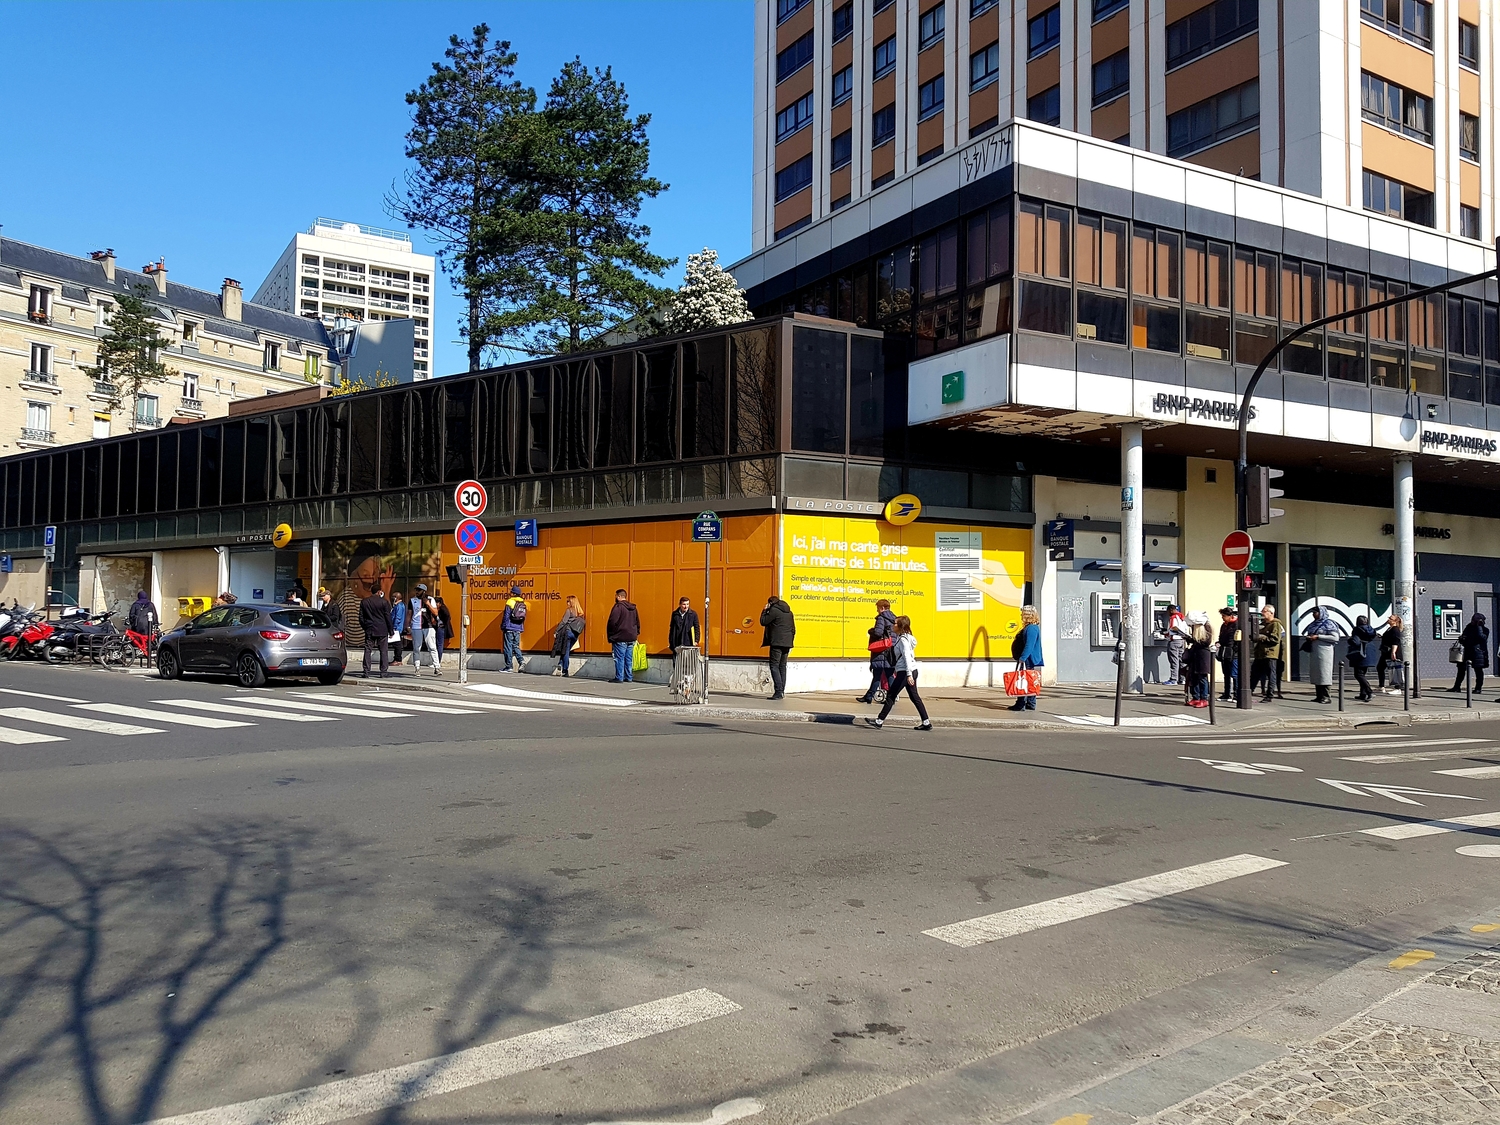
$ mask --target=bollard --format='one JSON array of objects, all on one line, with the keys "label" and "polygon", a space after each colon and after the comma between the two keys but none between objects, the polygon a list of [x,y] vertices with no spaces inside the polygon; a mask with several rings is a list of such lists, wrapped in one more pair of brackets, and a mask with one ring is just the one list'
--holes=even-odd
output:
[{"label": "bollard", "polygon": [[1114,708],[1114,718],[1113,725],[1117,727],[1121,725],[1121,709],[1126,673],[1123,648],[1123,642],[1118,642],[1116,647],[1115,658],[1117,665],[1117,679]]},{"label": "bollard", "polygon": [[1344,659],[1339,659],[1337,663],[1337,711],[1344,712]]},{"label": "bollard", "polygon": [[1210,670],[1208,688],[1208,705],[1210,725],[1216,725],[1216,717],[1215,706],[1216,692],[1215,673],[1218,662],[1215,658],[1210,663]]},{"label": "bollard", "polygon": [[1403,701],[1403,711],[1410,711],[1410,705],[1411,696],[1410,685],[1410,673],[1409,664],[1403,662],[1401,666],[1403,671],[1403,683],[1402,687]]},{"label": "bollard", "polygon": [[1472,666],[1466,661],[1464,665],[1465,690],[1466,708],[1472,708]]}]

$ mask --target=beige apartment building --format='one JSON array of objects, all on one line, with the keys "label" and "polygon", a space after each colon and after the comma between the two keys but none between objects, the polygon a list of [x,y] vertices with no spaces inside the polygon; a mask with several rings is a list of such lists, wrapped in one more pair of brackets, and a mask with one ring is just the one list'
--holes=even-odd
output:
[{"label": "beige apartment building", "polygon": [[760,249],[896,182],[1012,118],[1026,119],[1256,180],[1472,239],[1494,238],[1494,15],[1479,0],[936,0],[757,0],[752,245]]},{"label": "beige apartment building", "polygon": [[[295,388],[329,377],[338,361],[323,323],[244,301],[240,282],[226,278],[218,294],[170,282],[163,260],[136,271],[120,268],[111,249],[82,258],[9,239],[0,239],[0,456],[227,415],[231,402]],[[156,310],[160,333],[171,342],[162,359],[176,375],[112,411],[113,388],[90,377],[83,369],[96,363],[96,347],[118,294],[132,292],[143,285]]]}]

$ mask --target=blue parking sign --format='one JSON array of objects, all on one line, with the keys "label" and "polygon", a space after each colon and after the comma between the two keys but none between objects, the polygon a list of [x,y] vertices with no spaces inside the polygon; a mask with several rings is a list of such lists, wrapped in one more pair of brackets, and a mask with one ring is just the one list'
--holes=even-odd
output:
[{"label": "blue parking sign", "polygon": [[56,544],[56,535],[57,529],[55,525],[47,525],[44,529],[44,547],[54,547]]}]

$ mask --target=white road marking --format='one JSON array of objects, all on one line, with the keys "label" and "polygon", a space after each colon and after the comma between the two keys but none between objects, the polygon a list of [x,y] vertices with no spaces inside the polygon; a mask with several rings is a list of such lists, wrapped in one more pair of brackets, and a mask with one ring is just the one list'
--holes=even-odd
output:
[{"label": "white road marking", "polygon": [[[1123,727],[1156,727],[1208,725],[1208,718],[1192,715],[1168,715],[1127,718],[1122,718],[1119,725]],[[1094,714],[1082,715],[1055,715],[1049,716],[1078,726],[1114,726],[1114,717]]]},{"label": "white road marking", "polygon": [[[1388,741],[1380,741],[1305,748],[1279,747],[1266,746],[1258,748],[1268,753],[1287,754],[1298,754],[1322,752],[1337,752],[1378,748],[1391,745]],[[1494,740],[1477,738],[1449,738],[1405,741],[1398,744],[1401,748],[1435,746],[1458,745],[1492,744]]]},{"label": "white road marking", "polygon": [[1479,750],[1469,746],[1469,748],[1419,752],[1348,757],[1340,760],[1373,764],[1385,764],[1437,760],[1447,758],[1492,755],[1500,751],[1489,749]]},{"label": "white road marking", "polygon": [[153,733],[165,733],[164,729],[98,720],[80,715],[54,713],[26,707],[0,709],[0,716],[79,731],[86,731],[124,736]]},{"label": "white road marking", "polygon": [[315,723],[320,722],[335,722],[339,720],[331,716],[305,715],[293,713],[283,714],[271,710],[259,709],[206,700],[188,699],[165,699],[152,701],[156,705],[177,706],[218,713],[242,715],[260,719],[268,719],[295,722]]},{"label": "white road marking", "polygon": [[1483,800],[1473,796],[1430,791],[1418,788],[1372,783],[1356,783],[1319,777],[1320,782],[1352,795],[1384,797],[1400,803],[1421,806],[1422,802],[1411,799],[1415,796],[1439,797],[1452,799]]},{"label": "white road marking", "polygon": [[87,702],[86,700],[34,692],[11,688],[0,688],[0,692],[26,697],[73,704]]},{"label": "white road marking", "polygon": [[1486,858],[1500,858],[1500,845],[1488,844],[1462,846],[1455,849],[1456,853],[1467,857]]},{"label": "white road marking", "polygon": [[60,736],[14,728],[0,727],[0,743],[18,745],[65,741],[69,740],[64,736]]},{"label": "white road marking", "polygon": [[960,947],[967,948],[1129,906],[1197,889],[1242,876],[1285,866],[1284,862],[1247,853],[1058,898],[923,931],[927,935]]},{"label": "white road marking", "polygon": [[289,699],[282,697],[237,696],[228,698],[234,702],[245,702],[252,698],[260,705],[329,714],[334,714],[365,718],[398,718],[415,717],[412,713],[370,708],[357,708]]},{"label": "white road marking", "polygon": [[631,707],[639,705],[639,700],[622,699],[581,694],[569,694],[529,691],[487,683],[465,685],[469,690],[507,697],[608,707]]},{"label": "white road marking", "polygon": [[1181,740],[1189,745],[1230,745],[1245,744],[1266,745],[1280,743],[1293,743],[1302,744],[1368,740],[1374,737],[1387,737],[1393,740],[1410,738],[1410,734],[1393,734],[1389,736],[1382,736],[1375,732],[1356,733],[1333,735],[1268,735],[1257,737],[1229,737],[1187,740]]},{"label": "white road marking", "polygon": [[1485,779],[1500,778],[1500,764],[1476,767],[1441,770],[1432,771],[1437,774],[1478,779]]},{"label": "white road marking", "polygon": [[[753,1098],[741,1098],[722,1103],[714,1107],[709,1117],[697,1122],[680,1123],[680,1125],[722,1125],[761,1113],[765,1108],[764,1104]],[[589,1125],[674,1125],[658,1119],[654,1121],[597,1121]]]},{"label": "white road marking", "polygon": [[213,718],[206,716],[173,713],[168,711],[111,703],[87,703],[75,705],[80,709],[113,715],[117,717],[169,722],[184,725],[212,729],[254,726],[254,724],[239,720]]},{"label": "white road marking", "polygon": [[326,1125],[352,1117],[370,1115],[423,1099],[508,1077],[740,1011],[741,1006],[707,989],[701,989],[420,1061],[287,1093],[154,1120],[147,1125]]},{"label": "white road marking", "polygon": [[465,710],[453,710],[422,707],[418,708],[411,704],[392,701],[392,693],[366,692],[361,697],[375,700],[377,705],[385,704],[393,707],[412,708],[435,713],[454,714],[474,714],[482,712],[469,709],[478,708],[485,712],[546,712],[549,708],[502,704],[469,700],[463,700]]},{"label": "white road marking", "polygon": [[1393,824],[1380,827],[1360,830],[1364,834],[1392,840],[1401,840],[1445,833],[1500,827],[1500,811],[1417,823]]},{"label": "white road marking", "polygon": [[1197,761],[1219,771],[1246,775],[1261,776],[1270,772],[1293,773],[1303,772],[1300,768],[1281,764],[1263,763],[1251,763],[1236,761],[1179,756],[1180,760]]},{"label": "white road marking", "polygon": [[[480,710],[463,707],[444,708],[432,706],[426,703],[414,703],[396,702],[386,695],[384,698],[390,706],[430,714],[482,714]],[[348,696],[341,696],[330,693],[308,692],[295,692],[291,694],[304,698],[336,702],[340,699],[348,700]]]}]

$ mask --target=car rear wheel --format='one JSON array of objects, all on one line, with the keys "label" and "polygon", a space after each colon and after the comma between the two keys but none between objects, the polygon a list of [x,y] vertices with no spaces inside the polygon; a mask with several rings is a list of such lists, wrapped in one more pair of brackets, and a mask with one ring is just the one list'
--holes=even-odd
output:
[{"label": "car rear wheel", "polygon": [[161,649],[157,655],[157,666],[159,677],[164,680],[175,680],[181,677],[181,668],[175,655],[171,649]]},{"label": "car rear wheel", "polygon": [[336,671],[321,672],[317,674],[317,679],[320,684],[327,686],[334,686],[341,682],[344,675],[343,669]]},{"label": "car rear wheel", "polygon": [[266,683],[266,675],[264,667],[256,655],[251,652],[245,652],[240,655],[236,665],[236,678],[242,687],[250,688],[261,687]]}]

